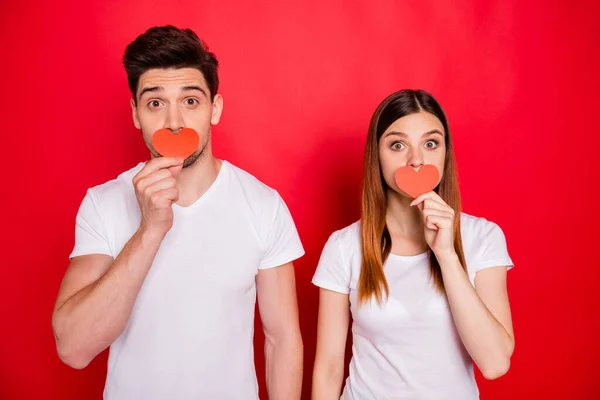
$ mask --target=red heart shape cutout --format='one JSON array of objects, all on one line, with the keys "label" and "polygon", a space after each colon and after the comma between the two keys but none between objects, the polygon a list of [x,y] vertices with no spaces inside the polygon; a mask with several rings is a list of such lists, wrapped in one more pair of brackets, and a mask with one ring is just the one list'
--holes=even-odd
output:
[{"label": "red heart shape cutout", "polygon": [[152,145],[163,157],[180,157],[185,159],[195,152],[198,148],[199,142],[199,136],[196,131],[190,128],[184,128],[175,135],[171,130],[165,128],[156,131],[152,138]]},{"label": "red heart shape cutout", "polygon": [[422,194],[433,190],[437,186],[439,177],[439,170],[433,165],[423,165],[417,172],[411,166],[405,166],[398,169],[395,174],[395,179],[396,183],[400,189],[411,197],[415,198]]}]

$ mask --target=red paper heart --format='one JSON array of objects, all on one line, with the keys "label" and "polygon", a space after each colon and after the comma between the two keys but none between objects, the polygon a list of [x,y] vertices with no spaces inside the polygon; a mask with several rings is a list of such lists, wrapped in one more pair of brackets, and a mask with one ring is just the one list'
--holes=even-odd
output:
[{"label": "red paper heart", "polygon": [[398,169],[395,174],[395,179],[396,183],[400,189],[411,197],[415,198],[422,194],[433,190],[437,186],[439,178],[439,171],[434,165],[425,165],[417,171],[411,166],[405,166]]},{"label": "red paper heart", "polygon": [[195,152],[197,150],[199,143],[199,136],[196,131],[190,128],[184,128],[176,134],[167,128],[156,131],[152,138],[152,145],[163,157],[181,157],[185,159]]}]

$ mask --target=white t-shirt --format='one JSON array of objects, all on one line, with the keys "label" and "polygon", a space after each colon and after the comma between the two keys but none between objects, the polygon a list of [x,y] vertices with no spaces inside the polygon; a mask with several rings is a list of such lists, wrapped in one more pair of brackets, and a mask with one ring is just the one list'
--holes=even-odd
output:
[{"label": "white t-shirt", "polygon": [[[126,328],[110,347],[104,397],[110,400],[163,399],[258,399],[258,388],[255,371],[253,341],[256,293],[255,278],[259,270],[278,266],[302,257],[304,251],[291,215],[280,195],[248,173],[224,160],[217,178],[205,194],[188,208],[173,204],[174,224],[164,239],[137,297]],[[76,220],[76,242],[71,257],[95,253],[107,254],[115,258],[139,227],[141,217],[131,178],[145,166],[141,163],[114,180],[89,189],[80,207]]]},{"label": "white t-shirt", "polygon": [[[446,297],[437,293],[430,278],[429,253],[412,256],[390,255],[384,266],[384,272],[390,289],[389,297],[381,308],[374,299],[357,309],[357,286],[361,265],[360,220],[353,224],[332,234],[324,248],[312,282],[320,287],[349,295],[352,323],[353,344],[349,372],[341,399],[348,400],[384,400],[391,399],[414,400],[464,400],[479,399],[479,394],[473,371],[473,364],[457,332]],[[494,266],[512,266],[503,232],[495,223],[462,213],[461,218],[462,241],[470,280],[473,285],[477,271]]]}]

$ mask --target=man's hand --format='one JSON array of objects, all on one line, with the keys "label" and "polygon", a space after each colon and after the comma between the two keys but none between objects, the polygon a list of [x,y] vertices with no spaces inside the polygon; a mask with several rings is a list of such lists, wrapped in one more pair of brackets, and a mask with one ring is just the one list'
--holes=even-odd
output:
[{"label": "man's hand", "polygon": [[179,192],[176,186],[176,178],[183,166],[183,159],[171,157],[152,158],[137,175],[133,178],[133,182],[135,193],[142,216],[142,219],[140,227],[142,231],[147,231],[163,236],[171,229],[173,222],[173,217],[172,204],[178,200]]}]

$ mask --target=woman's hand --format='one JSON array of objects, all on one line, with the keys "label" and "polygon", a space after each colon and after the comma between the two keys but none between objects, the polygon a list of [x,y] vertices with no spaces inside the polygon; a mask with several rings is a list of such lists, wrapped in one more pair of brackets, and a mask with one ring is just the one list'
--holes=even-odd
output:
[{"label": "woman's hand", "polygon": [[432,191],[423,194],[414,199],[410,205],[418,207],[422,214],[424,221],[424,230],[425,238],[427,243],[438,259],[451,257],[456,254],[454,243],[454,227],[455,211],[436,193]]}]

